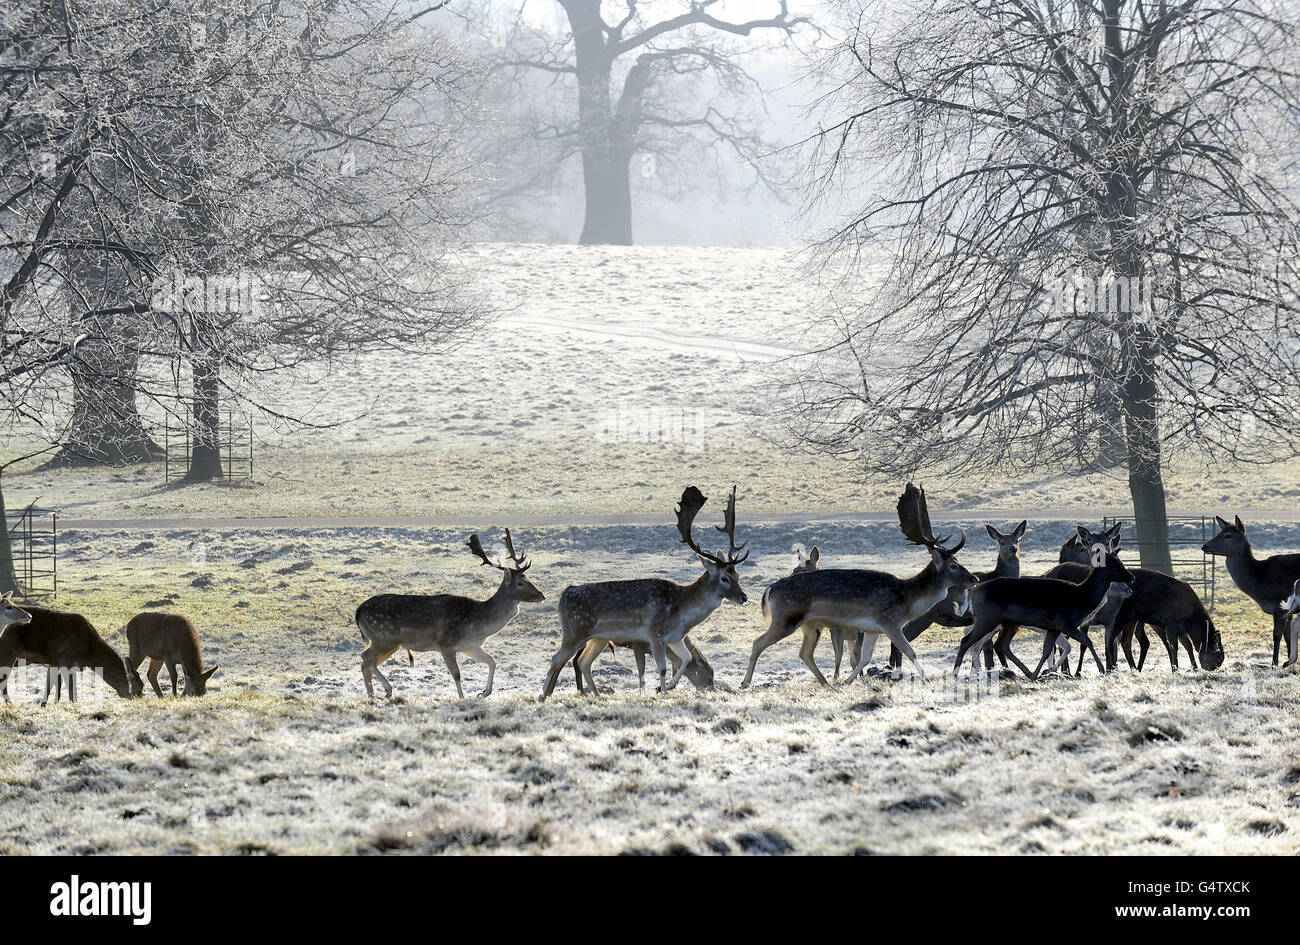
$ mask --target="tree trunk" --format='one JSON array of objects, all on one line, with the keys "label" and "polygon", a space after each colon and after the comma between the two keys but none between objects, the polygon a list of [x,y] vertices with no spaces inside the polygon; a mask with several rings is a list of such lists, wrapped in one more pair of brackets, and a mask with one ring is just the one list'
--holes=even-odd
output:
[{"label": "tree trunk", "polygon": [[579,241],[582,245],[605,244],[632,245],[630,186],[630,150],[620,147],[616,136],[624,133],[616,124],[611,105],[611,73],[613,61],[600,11],[600,0],[561,0],[569,21],[574,40],[579,97],[579,132],[585,196],[585,218]]},{"label": "tree trunk", "polygon": [[1141,563],[1142,567],[1172,575],[1165,493],[1161,467],[1161,448],[1159,436],[1156,391],[1149,333],[1143,328],[1135,333],[1136,356],[1130,365],[1123,403],[1128,472]]},{"label": "tree trunk", "polygon": [[79,352],[79,365],[72,370],[73,408],[70,433],[66,443],[50,462],[49,466],[123,465],[162,457],[162,449],[145,430],[137,408],[134,381],[137,369],[137,357],[134,353],[110,352],[101,345],[83,344]]},{"label": "tree trunk", "polygon": [[583,245],[603,244],[633,245],[632,230],[630,184],[630,161],[627,157],[611,155],[606,147],[602,153],[583,156],[585,199],[585,216],[579,243]]},{"label": "tree trunk", "polygon": [[16,574],[7,520],[2,481],[0,481],[0,594],[12,590],[20,597],[23,593],[23,589],[19,585]]},{"label": "tree trunk", "polygon": [[220,421],[219,366],[214,360],[200,359],[195,362],[193,385],[194,394],[191,418],[191,449],[190,466],[184,479],[190,481],[200,481],[221,478],[224,474],[221,461],[220,446]]}]

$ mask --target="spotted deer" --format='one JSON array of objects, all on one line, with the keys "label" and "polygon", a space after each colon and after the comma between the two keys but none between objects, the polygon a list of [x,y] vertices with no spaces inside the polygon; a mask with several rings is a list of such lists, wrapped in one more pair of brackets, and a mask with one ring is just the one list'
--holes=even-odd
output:
[{"label": "spotted deer", "polygon": [[812,657],[822,629],[864,634],[863,649],[846,681],[851,682],[864,671],[879,635],[886,635],[912,663],[922,680],[926,674],[903,631],[904,624],[918,617],[947,596],[951,588],[971,588],[979,580],[956,559],[966,539],[964,532],[958,544],[950,548],[932,533],[924,491],[909,483],[897,504],[901,531],[908,540],[929,550],[931,559],[919,573],[907,579],[874,570],[828,569],[793,574],[774,583],[765,596],[764,615],[770,619],[768,630],[755,640],[742,688],[750,686],[758,657],[768,647],[799,629],[804,633],[800,656],[820,684],[828,684]]},{"label": "spotted deer", "polygon": [[496,662],[482,647],[485,640],[505,627],[520,613],[520,604],[544,601],[544,595],[525,575],[532,564],[516,552],[510,531],[505,529],[505,548],[510,563],[503,564],[487,556],[477,534],[471,535],[466,544],[480,563],[502,571],[502,580],[495,593],[486,600],[448,594],[427,595],[383,594],[368,599],[356,611],[357,628],[366,645],[361,657],[363,677],[368,697],[373,698],[373,676],[378,678],[390,698],[393,688],[378,666],[402,647],[412,651],[439,650],[455,683],[458,697],[464,699],[457,653],[488,666],[488,679],[480,698],[492,693]]},{"label": "spotted deer", "polygon": [[[608,643],[647,645],[659,672],[659,692],[673,690],[694,660],[684,640],[687,633],[710,616],[726,600],[744,604],[747,599],[735,569],[750,555],[735,539],[736,490],[733,486],[724,514],[724,524],[716,528],[729,538],[729,551],[715,554],[704,551],[694,539],[692,529],[695,518],[707,500],[696,486],[686,487],[675,512],[680,540],[696,554],[705,571],[690,585],[658,578],[600,582],[571,586],[562,593],[557,611],[563,639],[553,658],[543,687],[542,700],[553,692],[559,672],[566,663],[580,653],[579,668],[589,690],[598,695],[590,667]],[[681,661],[670,680],[667,676],[667,655],[670,650]]]}]

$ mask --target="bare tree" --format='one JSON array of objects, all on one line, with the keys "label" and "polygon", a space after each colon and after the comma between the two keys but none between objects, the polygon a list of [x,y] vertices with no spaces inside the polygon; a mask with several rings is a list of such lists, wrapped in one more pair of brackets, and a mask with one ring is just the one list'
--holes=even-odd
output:
[{"label": "bare tree", "polygon": [[[263,377],[380,346],[428,347],[461,338],[485,314],[450,254],[466,221],[456,195],[469,175],[457,149],[466,66],[425,22],[437,5],[414,14],[358,0],[344,0],[255,9],[239,0],[189,0],[127,15],[115,0],[81,0],[72,15],[60,1],[24,0],[3,21],[0,85],[0,406],[30,434],[66,442],[72,417],[83,409],[105,413],[142,398],[170,413],[180,409],[168,367],[193,380],[199,444],[208,448],[219,397],[256,408]],[[195,477],[212,475],[215,455],[200,449]]]},{"label": "bare tree", "polygon": [[[685,174],[701,147],[722,147],[750,165],[763,181],[769,179],[758,159],[771,149],[744,98],[761,98],[760,86],[742,65],[742,51],[733,39],[771,32],[785,40],[810,20],[790,14],[786,0],[773,0],[769,15],[736,21],[720,15],[719,0],[688,0],[677,14],[655,21],[646,10],[657,5],[636,0],[607,4],[618,12],[606,18],[601,0],[559,0],[570,30],[559,36],[519,19],[501,45],[500,67],[513,75],[521,103],[509,118],[504,148],[525,159],[511,164],[511,192],[528,192],[551,181],[575,155],[580,160],[585,198],[585,213],[580,244],[632,244],[632,164],[638,153],[656,162],[655,175]],[[702,104],[693,93],[711,82],[720,94]]]},{"label": "bare tree", "polygon": [[[804,363],[785,419],[803,446],[858,456],[875,469],[910,474],[929,468],[974,474],[1072,468],[1078,454],[1121,436],[1143,565],[1170,570],[1163,464],[1180,452],[1224,462],[1264,462],[1295,454],[1298,209],[1288,175],[1298,141],[1294,12],[1274,0],[1082,0],[939,0],[900,10],[871,2],[854,6],[840,46],[823,62],[828,120],[813,142],[811,200],[847,204],[843,222],[820,243],[820,259],[839,281],[826,349]],[[867,298],[847,280],[866,273],[881,286]]]}]

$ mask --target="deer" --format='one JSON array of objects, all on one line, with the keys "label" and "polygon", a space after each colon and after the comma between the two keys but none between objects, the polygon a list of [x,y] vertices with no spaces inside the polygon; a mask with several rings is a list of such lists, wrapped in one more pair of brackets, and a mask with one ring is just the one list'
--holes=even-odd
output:
[{"label": "deer", "polygon": [[[691,659],[685,670],[685,676],[698,690],[706,690],[714,688],[714,672],[712,666],[687,635],[682,641],[690,653]],[[649,644],[638,643],[624,644],[632,649],[638,675],[639,689],[644,690],[646,659],[650,652]],[[580,694],[584,692],[583,676],[580,663],[582,656],[581,652],[572,660],[576,679],[577,690]],[[674,673],[681,667],[681,659],[670,649],[667,654],[671,662]],[[608,642],[608,650],[614,654],[616,644]]]},{"label": "deer", "polygon": [[[732,488],[724,513],[724,524],[715,527],[729,539],[728,552],[706,553],[693,537],[693,521],[708,500],[696,486],[687,486],[675,510],[679,536],[703,565],[703,573],[689,585],[659,578],[599,582],[570,586],[561,595],[557,611],[563,638],[548,671],[543,687],[542,701],[552,694],[560,669],[578,653],[580,671],[593,695],[600,695],[590,669],[608,643],[646,645],[657,666],[660,693],[674,689],[694,659],[684,640],[687,633],[710,616],[724,600],[743,605],[748,599],[741,586],[736,568],[750,556],[744,544],[736,544],[736,486]],[[670,680],[667,676],[667,652],[674,652],[680,662]]]},{"label": "deer", "polygon": [[[965,627],[973,624],[973,617],[968,609],[963,611],[963,594],[952,589],[947,596],[924,614],[908,623],[902,630],[909,641],[913,641],[934,623],[947,627]],[[1001,577],[1020,577],[1020,542],[1027,528],[1027,521],[1023,520],[1008,533],[1003,533],[991,524],[986,524],[986,532],[998,546],[998,554],[993,570],[975,573],[981,582]],[[901,668],[902,654],[892,645],[888,664],[891,669]],[[991,641],[983,649],[986,668],[992,670],[994,658],[994,647]]]},{"label": "deer", "polygon": [[[996,633],[998,654],[1008,657],[1029,679],[1036,679],[1062,636],[1075,640],[1094,658],[1100,673],[1105,671],[1087,632],[1098,611],[1106,605],[1108,597],[1125,596],[1131,592],[1133,576],[1117,557],[1100,543],[1092,547],[1091,568],[1083,582],[1072,582],[1057,578],[1037,577],[998,578],[977,584],[970,594],[970,607],[974,614],[973,624],[961,640],[952,675],[957,676],[966,653],[973,648],[976,654]],[[1034,672],[1030,672],[1010,649],[1010,640],[1022,625],[1044,633],[1043,654]]]},{"label": "deer", "polygon": [[1300,578],[1297,578],[1292,588],[1292,592],[1289,598],[1282,602],[1284,617],[1288,625],[1288,646],[1291,652],[1300,651],[1300,615]]},{"label": "deer", "polygon": [[1300,554],[1281,554],[1262,559],[1255,558],[1246,528],[1238,515],[1231,524],[1216,515],[1215,520],[1220,529],[1220,533],[1202,546],[1205,553],[1225,557],[1228,571],[1235,584],[1267,614],[1273,617],[1273,665],[1278,666],[1281,643],[1285,635],[1287,644],[1287,665],[1293,663],[1300,654],[1292,644],[1292,638],[1286,634],[1287,618],[1282,602],[1300,576]]},{"label": "deer", "polygon": [[165,665],[169,673],[172,698],[178,694],[177,663],[185,672],[185,695],[198,697],[206,694],[208,681],[219,668],[216,664],[204,670],[197,632],[190,620],[183,615],[158,612],[142,612],[131,618],[124,629],[128,644],[128,664],[136,673],[144,659],[150,659],[146,677],[158,697],[164,697],[158,679],[161,668]]},{"label": "deer", "polygon": [[508,527],[505,531],[505,549],[510,563],[503,564],[486,555],[478,535],[473,533],[465,544],[482,565],[502,571],[501,585],[484,601],[459,595],[382,594],[370,598],[357,608],[355,617],[358,630],[366,645],[361,657],[363,678],[368,698],[374,699],[372,678],[378,678],[390,699],[394,689],[378,667],[401,647],[411,651],[439,650],[453,679],[459,700],[464,698],[457,653],[488,666],[488,682],[478,698],[487,698],[492,692],[497,661],[482,648],[485,640],[505,627],[520,613],[520,604],[545,601],[545,595],[525,576],[532,563],[517,553]]},{"label": "deer", "polygon": [[967,589],[976,585],[979,579],[956,559],[966,540],[964,531],[958,544],[949,548],[931,530],[924,490],[909,482],[897,505],[900,527],[906,539],[929,550],[931,558],[918,574],[906,579],[882,571],[849,569],[826,569],[789,575],[773,584],[764,596],[763,614],[769,621],[768,629],[755,640],[741,689],[750,686],[758,658],[765,649],[801,628],[804,636],[799,655],[820,685],[829,685],[812,658],[822,628],[864,635],[862,651],[845,682],[850,683],[864,671],[880,634],[888,637],[911,662],[922,682],[926,672],[901,629],[947,596],[951,588]]},{"label": "deer", "polygon": [[[1130,569],[1134,575],[1133,594],[1118,608],[1113,620],[1105,623],[1105,644],[1107,671],[1114,669],[1116,662],[1116,640],[1121,644],[1130,667],[1141,672],[1149,645],[1143,626],[1149,625],[1165,645],[1173,672],[1179,669],[1179,644],[1185,649],[1193,669],[1199,666],[1211,671],[1223,664],[1224,656],[1221,637],[1198,595],[1187,583],[1162,572],[1138,567]],[[1119,522],[1106,531],[1094,532],[1081,526],[1061,548],[1061,563],[1046,575],[1079,582],[1085,576],[1088,568],[1086,548],[1099,543],[1118,555],[1121,541]],[[1139,655],[1135,664],[1130,646],[1136,633],[1139,644]]]},{"label": "deer", "polygon": [[[11,702],[8,690],[8,680],[17,661],[43,665],[58,670],[59,677],[71,670],[92,669],[123,698],[136,698],[142,694],[143,684],[138,674],[114,650],[83,615],[24,604],[22,610],[30,617],[26,621],[14,620],[6,625],[0,635],[0,691],[6,703]],[[46,690],[41,705],[48,704],[55,673],[47,673]],[[77,702],[76,673],[69,675],[69,698]]]}]

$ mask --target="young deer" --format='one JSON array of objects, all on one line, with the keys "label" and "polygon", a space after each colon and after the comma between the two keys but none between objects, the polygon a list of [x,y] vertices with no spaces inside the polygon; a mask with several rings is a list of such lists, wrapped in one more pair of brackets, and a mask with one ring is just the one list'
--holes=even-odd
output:
[{"label": "young deer", "polygon": [[[9,702],[8,681],[14,665],[20,660],[57,669],[60,676],[74,670],[89,669],[96,671],[123,699],[141,696],[143,685],[140,677],[112,648],[83,616],[25,604],[23,611],[29,614],[29,621],[14,621],[0,634],[0,690],[5,702]],[[69,694],[72,701],[77,701],[76,675],[69,674]],[[48,702],[53,674],[47,674],[46,692],[42,704]]]},{"label": "young deer", "polygon": [[373,699],[372,677],[377,677],[390,698],[394,690],[377,666],[401,648],[416,651],[439,650],[455,682],[458,698],[464,698],[457,653],[488,665],[488,680],[480,698],[492,693],[496,662],[481,646],[485,640],[505,627],[520,612],[520,602],[539,602],[545,599],[543,594],[524,574],[532,564],[516,553],[510,531],[505,529],[505,545],[511,564],[503,566],[487,556],[477,534],[471,535],[466,545],[482,563],[502,571],[502,580],[496,592],[486,600],[446,594],[432,595],[383,594],[368,599],[356,610],[356,622],[360,634],[367,645],[361,656],[363,678],[368,696]]},{"label": "young deer", "polygon": [[[590,668],[608,641],[623,644],[641,643],[649,647],[659,673],[659,692],[674,689],[694,659],[683,641],[687,633],[713,613],[724,599],[743,604],[748,600],[741,587],[736,569],[750,554],[735,542],[735,513],[736,491],[733,486],[724,515],[724,525],[716,527],[729,538],[730,550],[724,555],[705,552],[691,535],[694,519],[707,500],[695,485],[685,488],[676,512],[680,540],[695,553],[704,567],[704,573],[688,586],[657,578],[592,583],[567,587],[560,597],[558,613],[563,638],[545,679],[542,700],[552,693],[561,668],[580,651],[579,670],[593,694],[598,694]],[[674,652],[681,661],[670,681],[667,677],[666,650]]]},{"label": "young deer", "polygon": [[1278,665],[1280,645],[1285,635],[1287,642],[1287,665],[1291,664],[1300,654],[1292,644],[1291,637],[1286,634],[1287,620],[1282,601],[1300,577],[1300,554],[1275,555],[1262,560],[1255,558],[1245,527],[1238,516],[1232,525],[1216,515],[1216,522],[1222,531],[1202,547],[1207,554],[1226,556],[1228,571],[1236,585],[1273,619],[1273,665]]},{"label": "young deer", "polygon": [[[1086,630],[1108,599],[1130,593],[1134,577],[1117,558],[1099,543],[1093,547],[1092,568],[1081,583],[1052,578],[1023,577],[1017,578],[999,578],[980,583],[971,593],[971,608],[974,614],[974,622],[963,638],[956,657],[953,674],[957,676],[966,653],[974,647],[976,653],[997,633],[997,651],[1012,661],[1029,679],[1037,678],[1062,635],[1075,640],[1093,656],[1100,673],[1105,671]],[[1031,673],[1010,649],[1010,640],[1023,625],[1044,633],[1043,656],[1035,670]]]},{"label": "young deer", "polygon": [[956,546],[948,549],[932,534],[924,492],[909,483],[898,503],[899,524],[907,540],[928,548],[932,560],[915,576],[905,579],[883,572],[869,570],[833,569],[793,574],[774,583],[765,594],[764,615],[770,619],[768,630],[755,640],[742,689],[750,686],[758,657],[767,648],[800,628],[804,631],[800,657],[821,684],[828,684],[812,657],[822,628],[864,635],[863,649],[846,681],[851,682],[863,672],[880,634],[887,636],[912,663],[923,681],[926,674],[901,628],[944,598],[952,587],[970,588],[979,580],[955,558],[965,543],[965,534]]},{"label": "young deer", "polygon": [[[923,615],[909,622],[902,630],[910,643],[934,623],[947,627],[970,627],[974,619],[969,609],[964,606],[964,591],[949,590],[948,595]],[[990,524],[986,524],[986,532],[998,545],[998,555],[993,570],[975,573],[981,582],[1002,577],[1020,577],[1019,545],[1027,527],[1027,521],[1022,520],[1010,533],[1003,533]],[[994,647],[991,641],[983,649],[986,669],[992,670],[994,661]],[[902,655],[896,647],[891,646],[889,665],[892,669],[901,668]]]},{"label": "young deer", "polygon": [[[684,671],[684,675],[698,690],[708,690],[714,688],[715,678],[713,668],[702,653],[688,636],[683,636],[683,642],[690,654],[691,658]],[[632,650],[638,675],[639,689],[644,689],[646,659],[650,652],[649,644],[636,642],[629,644],[623,644]],[[581,664],[582,651],[572,660],[576,679],[577,690],[580,694],[585,691]],[[675,674],[682,668],[680,659],[675,652],[670,649],[667,654]],[[609,641],[608,646],[611,653],[615,652],[615,644]]]},{"label": "young deer", "polygon": [[206,695],[207,680],[220,668],[215,665],[204,670],[197,632],[192,623],[183,615],[155,612],[143,612],[130,619],[125,628],[129,648],[128,665],[136,672],[145,658],[150,660],[146,677],[159,698],[163,696],[158,679],[159,671],[165,664],[170,677],[172,697],[177,696],[177,664],[181,664],[185,674],[185,695],[190,696]]},{"label": "young deer", "polygon": [[[1172,670],[1178,671],[1178,644],[1185,648],[1192,667],[1196,668],[1198,654],[1201,667],[1210,670],[1218,668],[1224,659],[1221,637],[1198,595],[1187,583],[1158,571],[1133,567],[1133,594],[1117,609],[1112,620],[1104,622],[1107,671],[1116,666],[1116,640],[1121,644],[1130,667],[1141,672],[1150,643],[1142,626],[1150,625],[1166,647]],[[1086,576],[1088,568],[1087,548],[1100,543],[1116,554],[1120,546],[1120,527],[1118,523],[1106,531],[1095,533],[1081,526],[1061,550],[1061,563],[1046,575],[1077,582]],[[1131,646],[1135,634],[1139,644],[1139,656],[1134,663]]]}]

